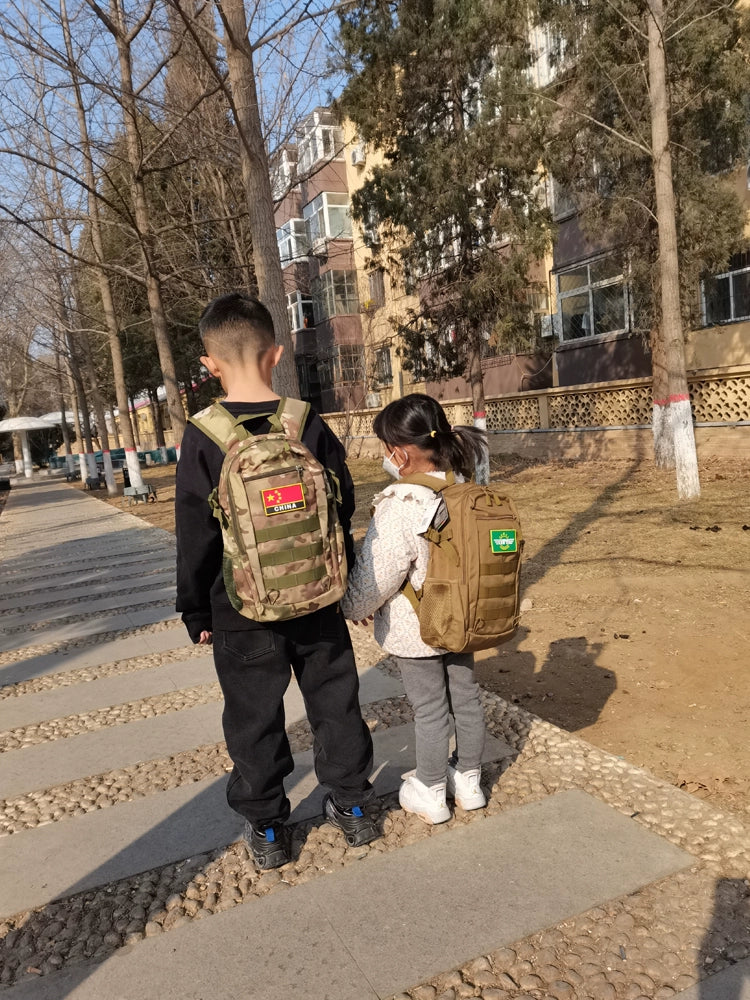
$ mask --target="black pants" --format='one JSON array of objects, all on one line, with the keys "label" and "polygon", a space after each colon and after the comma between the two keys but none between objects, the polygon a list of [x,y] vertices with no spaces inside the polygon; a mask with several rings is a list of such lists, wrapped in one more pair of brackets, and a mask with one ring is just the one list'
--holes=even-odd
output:
[{"label": "black pants", "polygon": [[297,619],[256,629],[214,632],[214,661],[225,701],[223,725],[227,748],[234,765],[227,787],[228,805],[255,825],[287,820],[291,808],[283,786],[284,778],[293,772],[293,760],[285,729],[283,698],[294,670],[314,737],[313,754],[317,779],[332,792],[337,803],[343,807],[361,804],[372,793],[368,778],[372,768],[372,739],[362,718],[358,698],[359,685],[350,637],[344,618],[336,605]]}]

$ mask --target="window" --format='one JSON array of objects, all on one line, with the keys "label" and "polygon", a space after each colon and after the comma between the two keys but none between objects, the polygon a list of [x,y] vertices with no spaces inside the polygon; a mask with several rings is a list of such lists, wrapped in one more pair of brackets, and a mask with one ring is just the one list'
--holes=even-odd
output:
[{"label": "window", "polygon": [[562,340],[569,340],[627,330],[630,326],[628,294],[620,263],[612,255],[589,263],[577,265],[556,275],[557,287],[558,311]]},{"label": "window", "polygon": [[305,221],[301,219],[291,219],[285,223],[276,231],[276,235],[282,267],[287,265],[296,260],[306,258],[310,248],[307,236]]},{"label": "window", "polygon": [[297,290],[287,295],[286,299],[287,303],[287,311],[291,330],[296,331],[314,326],[314,319],[313,302],[312,297]]},{"label": "window", "polygon": [[323,239],[351,239],[352,235],[351,217],[349,211],[349,196],[345,193],[323,192],[303,208],[303,212],[309,243],[314,247],[316,243]]},{"label": "window", "polygon": [[750,251],[734,255],[730,260],[729,269],[725,272],[705,279],[702,284],[703,318],[706,325],[734,322],[743,319],[750,318]]},{"label": "window", "polygon": [[333,368],[334,380],[336,384],[362,383],[364,379],[364,349],[362,345],[339,345],[334,354],[333,361]]},{"label": "window", "polygon": [[301,173],[307,173],[320,160],[343,159],[344,141],[343,130],[338,126],[317,124],[306,130],[299,143],[299,168]]},{"label": "window", "polygon": [[379,386],[391,385],[393,382],[390,347],[384,346],[375,350],[375,381]]},{"label": "window", "polygon": [[369,296],[369,304],[373,309],[381,308],[385,302],[384,272],[381,268],[370,272],[368,276]]},{"label": "window", "polygon": [[359,312],[359,303],[357,289],[356,271],[328,271],[319,278],[312,281],[314,317],[316,324],[331,316],[355,313]]}]

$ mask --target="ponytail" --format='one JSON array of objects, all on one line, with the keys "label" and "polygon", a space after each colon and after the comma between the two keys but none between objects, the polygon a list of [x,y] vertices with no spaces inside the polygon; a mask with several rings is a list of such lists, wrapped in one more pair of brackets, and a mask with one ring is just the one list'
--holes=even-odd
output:
[{"label": "ponytail", "polygon": [[488,452],[486,433],[476,428],[468,426],[451,427],[441,405],[432,397],[419,393],[413,393],[391,402],[375,417],[373,428],[378,438],[388,446],[414,444],[429,454],[433,465],[440,471],[453,470],[468,479],[474,474],[475,467],[486,460]]}]

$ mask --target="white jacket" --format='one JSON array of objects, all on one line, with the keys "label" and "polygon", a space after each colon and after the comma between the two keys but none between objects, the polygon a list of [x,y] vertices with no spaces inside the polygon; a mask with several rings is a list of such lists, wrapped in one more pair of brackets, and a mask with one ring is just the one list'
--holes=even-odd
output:
[{"label": "white jacket", "polygon": [[[419,535],[429,526],[440,502],[439,497],[427,487],[396,482],[374,497],[374,513],[361,549],[349,578],[347,590],[341,602],[342,611],[347,619],[360,621],[374,614],[374,637],[382,648],[393,655],[407,657],[425,657],[439,655],[446,651],[426,645],[421,639],[418,618],[407,598],[400,591],[407,577],[417,591],[422,585],[426,575],[430,543]],[[445,479],[445,472],[429,472],[433,476]]]}]

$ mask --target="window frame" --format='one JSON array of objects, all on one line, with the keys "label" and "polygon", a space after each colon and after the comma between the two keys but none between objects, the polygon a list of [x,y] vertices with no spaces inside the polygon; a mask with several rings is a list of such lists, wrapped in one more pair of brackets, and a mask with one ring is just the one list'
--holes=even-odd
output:
[{"label": "window frame", "polygon": [[[306,223],[303,218],[293,218],[288,220],[276,229],[277,247],[282,268],[286,267],[299,260],[307,259],[310,247]],[[288,244],[290,254],[285,254],[282,249],[283,244]]]},{"label": "window frame", "polygon": [[[735,306],[737,298],[735,294],[734,280],[737,275],[750,274],[750,250],[733,255],[730,259],[730,266],[726,271],[708,276],[702,279],[700,285],[702,322],[704,327],[718,326],[741,322],[750,320],[750,303],[748,312],[740,315],[736,315]],[[717,282],[724,279],[728,280],[729,300],[729,317],[721,319],[709,318],[709,297],[706,291],[706,283],[710,281]],[[744,266],[732,267],[731,263],[736,260],[740,263],[744,262]]]},{"label": "window frame", "polygon": [[[315,326],[313,303],[312,295],[305,293],[298,289],[286,294],[286,302],[287,314],[292,332],[297,332],[304,329],[309,329]],[[309,319],[309,323],[306,327],[304,322],[306,315]]]},{"label": "window frame", "polygon": [[[303,207],[303,217],[309,246],[313,248],[326,240],[352,240],[351,200],[348,192],[321,192]],[[331,209],[343,209],[344,209],[345,226],[334,233],[331,221]],[[335,199],[344,199],[337,204]]]},{"label": "window frame", "polygon": [[[609,336],[631,332],[633,327],[632,304],[630,291],[625,270],[624,266],[619,274],[610,277],[592,281],[591,267],[613,258],[612,253],[600,256],[571,264],[555,272],[556,312],[558,341],[565,344],[587,340],[594,340]],[[600,332],[588,332],[579,337],[565,337],[563,302],[573,297],[587,295],[588,301],[587,314],[592,331],[595,323],[594,292],[615,286],[621,286],[623,301],[623,313],[624,327]],[[587,281],[583,284],[561,291],[560,280],[564,276],[586,269]]]},{"label": "window frame", "polygon": [[[331,269],[311,281],[315,325],[336,316],[358,314],[360,310],[358,289],[357,274],[356,269]],[[337,304],[340,300],[349,308],[338,309]],[[343,283],[343,296],[341,286]]]}]

